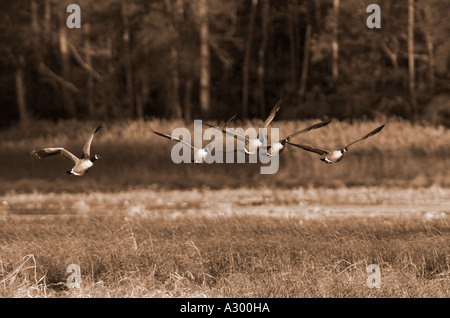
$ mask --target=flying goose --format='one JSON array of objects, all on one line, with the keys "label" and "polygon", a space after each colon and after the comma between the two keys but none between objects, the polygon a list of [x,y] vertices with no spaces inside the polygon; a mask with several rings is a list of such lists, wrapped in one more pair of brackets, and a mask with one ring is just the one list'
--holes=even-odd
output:
[{"label": "flying goose", "polygon": [[266,149],[266,155],[269,156],[273,156],[281,154],[282,152],[285,148],[286,143],[289,143],[290,139],[298,135],[299,134],[307,132],[311,130],[320,128],[325,126],[332,122],[330,121],[332,120],[328,121],[317,123],[306,128],[296,132],[280,140],[272,145],[267,146]]},{"label": "flying goose", "polygon": [[65,158],[73,161],[75,165],[71,170],[66,171],[67,174],[77,176],[82,176],[87,173],[90,168],[94,165],[94,161],[101,158],[97,153],[91,157],[90,152],[91,144],[93,140],[95,134],[103,128],[100,124],[90,136],[83,148],[80,158],[77,157],[70,152],[64,148],[60,147],[52,148],[45,148],[41,150],[33,150],[32,153],[40,159],[56,155],[61,155]]},{"label": "flying goose", "polygon": [[[203,124],[207,126],[213,128],[220,129],[223,133],[232,135],[235,139],[244,141],[245,145],[244,150],[246,154],[254,154],[268,139],[267,135],[258,136],[257,138],[250,138],[247,136],[222,128],[221,130],[219,127],[205,123]],[[264,128],[267,128],[272,121],[282,105],[284,101],[284,94],[282,96],[271,111],[264,123]]]},{"label": "flying goose", "polygon": [[[155,134],[169,139],[175,141],[180,142],[192,148],[194,152],[194,158],[191,163],[202,163],[210,153],[212,145],[211,147],[212,142],[205,146],[204,148],[200,149],[195,147],[189,143],[177,137],[162,133],[154,131],[152,132],[155,133]],[[236,117],[237,113],[236,113],[221,127],[216,127],[221,131],[226,128],[231,121]]]},{"label": "flying goose", "polygon": [[344,153],[348,151],[348,147],[356,143],[376,134],[382,130],[385,124],[383,124],[361,138],[357,140],[352,142],[346,146],[340,149],[330,150],[315,148],[310,146],[297,144],[292,143],[288,141],[289,144],[296,147],[318,154],[322,156],[325,155],[321,160],[326,163],[329,164],[341,161],[344,155]]}]

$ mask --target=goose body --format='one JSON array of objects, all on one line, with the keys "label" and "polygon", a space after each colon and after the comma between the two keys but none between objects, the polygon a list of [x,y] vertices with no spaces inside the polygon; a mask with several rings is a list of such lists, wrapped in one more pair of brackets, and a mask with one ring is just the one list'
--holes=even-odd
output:
[{"label": "goose body", "polygon": [[342,160],[345,152],[346,152],[346,149],[344,148],[340,150],[334,150],[328,154],[328,155],[320,159],[324,162],[330,164],[334,162],[338,162]]},{"label": "goose body", "polygon": [[192,163],[203,163],[209,155],[211,150],[211,145],[209,144],[203,148],[200,149],[195,147],[189,143],[177,137],[166,134],[161,133],[159,132],[153,131],[153,133],[162,137],[175,141],[182,143],[190,147],[193,151],[193,158]]},{"label": "goose body", "polygon": [[56,155],[60,155],[66,159],[70,160],[75,164],[71,170],[66,171],[67,174],[77,176],[81,176],[85,175],[94,164],[96,160],[102,158],[97,154],[91,157],[90,152],[91,145],[95,134],[103,128],[100,124],[94,131],[90,136],[83,148],[82,154],[79,158],[64,148],[62,147],[50,148],[46,148],[39,150],[35,150],[31,153],[35,155],[40,159]]},{"label": "goose body", "polygon": [[[206,146],[205,147],[200,149],[195,147],[191,144],[177,137],[162,133],[154,131],[153,132],[153,133],[162,137],[175,141],[180,142],[190,147],[193,151],[193,158],[192,163],[203,163],[210,154],[211,152],[211,143]],[[221,131],[226,128],[231,121],[236,117],[237,113],[236,113],[221,127],[211,126],[220,130]]]},{"label": "goose body", "polygon": [[69,171],[66,172],[70,175],[81,176],[87,173],[89,170],[94,164],[94,162],[90,159],[82,159]]},{"label": "goose body", "polygon": [[323,156],[320,160],[326,163],[326,164],[330,164],[338,162],[342,160],[344,155],[348,150],[349,146],[350,146],[365,139],[378,133],[384,128],[385,124],[383,124],[370,132],[364,136],[357,140],[352,142],[343,148],[331,150],[324,149],[312,147],[307,145],[295,144],[288,141],[289,144],[298,148],[311,152],[316,153]]},{"label": "goose body", "polygon": [[[239,133],[225,129],[225,127],[220,128],[206,123],[203,124],[207,126],[214,128],[219,129],[226,134],[232,135],[235,139],[240,140],[245,142],[244,151],[247,155],[255,154],[257,150],[265,144],[267,140],[267,135],[262,135],[255,138],[249,138],[249,137]],[[264,123],[264,128],[267,128],[274,118],[281,107],[284,101],[284,96],[282,96],[273,108]]]},{"label": "goose body", "polygon": [[[206,146],[205,147],[200,149],[195,147],[189,143],[177,137],[162,133],[154,131],[153,132],[153,133],[162,137],[175,141],[180,142],[190,147],[193,151],[193,158],[192,163],[203,163],[210,154],[211,150],[211,143]],[[231,121],[236,117],[237,113],[236,113],[221,127],[217,127],[213,126],[221,131],[226,128]]]},{"label": "goose body", "polygon": [[296,132],[280,140],[272,145],[267,147],[266,150],[266,155],[269,156],[273,156],[281,154],[286,147],[286,145],[291,139],[299,134],[307,132],[311,130],[320,128],[325,126],[332,122],[330,121],[324,121],[326,122],[322,122],[315,124],[303,129]]}]

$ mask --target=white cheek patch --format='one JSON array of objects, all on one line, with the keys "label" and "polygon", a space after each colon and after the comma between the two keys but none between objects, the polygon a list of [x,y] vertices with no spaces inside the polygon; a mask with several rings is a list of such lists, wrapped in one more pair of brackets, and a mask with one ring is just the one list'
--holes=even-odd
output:
[{"label": "white cheek patch", "polygon": [[248,147],[248,151],[246,150],[247,153],[250,154],[256,153],[256,151],[262,144],[259,139],[253,139],[249,142]]},{"label": "white cheek patch", "polygon": [[197,149],[195,150],[194,151],[194,163],[202,163],[204,159],[204,158],[207,154],[207,152],[202,149]]},{"label": "white cheek patch", "polygon": [[255,154],[249,151],[245,148],[244,149],[245,153],[248,154]]},{"label": "white cheek patch", "polygon": [[274,152],[277,152],[285,147],[280,143],[278,142],[276,143],[271,147],[276,151]]}]

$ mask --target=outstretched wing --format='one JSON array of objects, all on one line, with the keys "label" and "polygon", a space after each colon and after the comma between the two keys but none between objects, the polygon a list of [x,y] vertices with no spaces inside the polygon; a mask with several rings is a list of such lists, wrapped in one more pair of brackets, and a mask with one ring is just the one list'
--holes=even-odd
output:
[{"label": "outstretched wing", "polygon": [[204,122],[201,122],[206,126],[211,127],[219,130],[225,133],[225,128],[228,127],[229,123],[237,116],[237,113],[236,113],[229,119],[228,119],[222,127],[215,126]]},{"label": "outstretched wing", "polygon": [[282,96],[276,104],[270,113],[268,117],[264,123],[264,128],[268,128],[266,127],[271,123],[275,116],[277,112],[278,112],[284,101],[284,93]]},{"label": "outstretched wing", "polygon": [[173,141],[177,141],[187,145],[193,149],[195,150],[196,148],[189,143],[181,139],[174,136],[169,135],[161,133],[154,131],[152,132],[155,134],[164,137]]},{"label": "outstretched wing", "polygon": [[91,144],[93,140],[95,134],[102,129],[102,125],[99,125],[90,136],[83,148],[83,151],[81,155],[81,159],[88,158],[90,158],[90,152]]},{"label": "outstretched wing", "polygon": [[287,143],[298,148],[322,155],[328,154],[330,152],[327,150],[322,149],[318,148],[315,148],[310,146],[298,144],[294,144],[294,143],[289,142]]},{"label": "outstretched wing", "polygon": [[217,136],[217,134],[221,132],[226,133],[226,126],[227,128],[229,124],[237,115],[237,113],[236,113],[229,119],[228,119],[222,127],[214,126],[206,123],[202,123],[205,125],[209,127],[211,127],[219,130],[219,132],[214,135]]},{"label": "outstretched wing", "polygon": [[225,130],[226,126],[222,126],[222,128],[206,123],[202,123],[206,126],[214,128],[222,131],[223,133],[228,134],[234,137],[235,139],[240,140],[247,142],[249,141],[249,137],[245,135],[240,134],[234,131],[231,131],[226,129]]},{"label": "outstretched wing", "polygon": [[[294,133],[285,138],[286,139],[289,141],[289,140],[297,135],[311,130],[320,128],[325,126],[332,122],[331,121],[328,121],[324,122],[318,123],[301,130]],[[280,141],[281,143],[281,140]]]},{"label": "outstretched wing", "polygon": [[238,113],[235,113],[231,118],[227,120],[227,122],[219,129],[224,130],[227,126],[228,128],[229,123],[236,117]]},{"label": "outstretched wing", "polygon": [[56,148],[45,148],[41,150],[34,151],[31,153],[35,155],[40,159],[56,155],[61,155],[65,158],[71,160],[76,164],[79,162],[79,159],[74,155],[65,149],[60,147]]},{"label": "outstretched wing", "polygon": [[383,124],[372,131],[366,135],[359,139],[355,141],[354,141],[346,146],[347,147],[365,139],[376,134],[382,130],[384,128],[385,124]]}]

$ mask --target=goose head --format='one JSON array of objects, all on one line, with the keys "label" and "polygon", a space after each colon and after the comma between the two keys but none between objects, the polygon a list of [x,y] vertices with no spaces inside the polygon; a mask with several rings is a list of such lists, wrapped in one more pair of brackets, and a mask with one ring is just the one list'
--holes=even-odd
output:
[{"label": "goose head", "polygon": [[203,150],[207,153],[210,153],[211,151],[212,146],[213,145],[209,144],[205,146]]},{"label": "goose head", "polygon": [[101,156],[97,154],[96,154],[91,158],[89,159],[93,162],[99,159],[101,159]]},{"label": "goose head", "polygon": [[268,139],[268,135],[266,134],[264,134],[260,136],[259,141],[262,143],[260,144],[264,144]]}]

